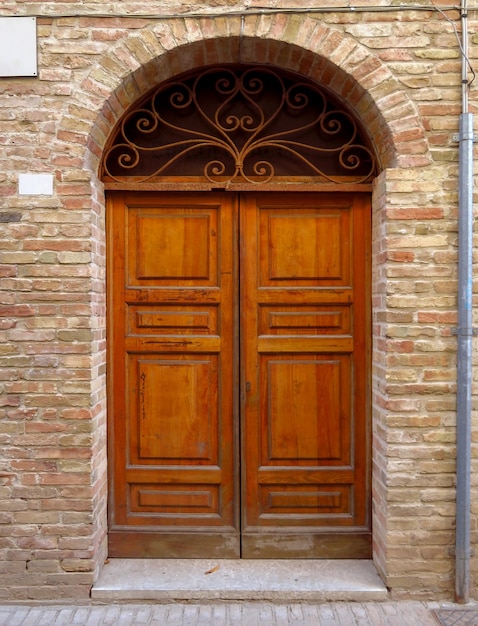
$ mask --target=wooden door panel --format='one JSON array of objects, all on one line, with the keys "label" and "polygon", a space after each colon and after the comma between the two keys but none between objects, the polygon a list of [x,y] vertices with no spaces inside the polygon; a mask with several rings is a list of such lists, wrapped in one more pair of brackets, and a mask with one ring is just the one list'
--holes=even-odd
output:
[{"label": "wooden door panel", "polygon": [[184,304],[180,306],[171,306],[162,304],[155,307],[141,305],[137,306],[131,304],[128,308],[128,334],[135,335],[143,334],[154,335],[184,335],[218,335],[218,306],[193,306]]},{"label": "wooden door panel", "polygon": [[368,211],[366,203],[354,197],[340,194],[259,194],[244,197],[241,204],[241,301],[246,312],[242,317],[242,360],[244,396],[243,451],[243,555],[247,557],[296,556],[308,557],[337,556],[342,545],[343,556],[362,556],[370,554],[366,372],[367,368],[367,274]]},{"label": "wooden door panel", "polygon": [[127,268],[128,286],[151,285],[156,288],[167,285],[183,285],[218,286],[218,265],[219,261],[217,248],[218,216],[214,209],[197,206],[193,211],[188,207],[173,206],[169,205],[158,207],[132,207],[128,213]]},{"label": "wooden door panel", "polygon": [[129,391],[129,462],[134,465],[141,463],[188,465],[217,464],[219,459],[218,440],[219,421],[218,408],[218,359],[216,355],[160,355],[139,356],[134,354],[130,356],[128,385]]},{"label": "wooden door panel", "polygon": [[325,305],[312,307],[302,306],[300,311],[296,311],[296,307],[276,306],[261,306],[259,310],[259,335],[282,335],[286,333],[290,335],[351,335],[351,318],[349,305]]},{"label": "wooden door panel", "polygon": [[296,287],[303,286],[350,286],[351,267],[348,253],[351,235],[350,212],[340,207],[332,206],[323,207],[320,211],[303,205],[298,201],[293,209],[286,205],[282,208],[274,207],[262,207],[259,216],[260,238],[259,242],[260,278],[259,287],[278,287],[292,284]]},{"label": "wooden door panel", "polygon": [[111,437],[110,458],[114,496],[110,502],[110,555],[115,556],[239,556],[237,460],[235,455],[234,344],[234,226],[238,206],[233,197],[219,194],[206,198],[189,194],[117,194],[110,199],[109,218],[111,222],[109,311],[112,317],[110,345],[114,347],[110,370],[113,380],[109,396]]},{"label": "wooden door panel", "polygon": [[165,484],[149,485],[133,484],[131,488],[131,511],[140,513],[157,511],[162,512],[166,511],[173,514],[194,512],[199,513],[217,514],[219,507],[219,491],[218,486],[204,485],[173,485]]},{"label": "wooden door panel", "polygon": [[326,483],[302,486],[300,491],[293,485],[264,485],[261,489],[261,503],[264,514],[281,515],[296,515],[299,509],[305,515],[317,517],[321,515],[350,515],[351,505],[351,490],[349,486],[343,485],[330,485]]},{"label": "wooden door panel", "polygon": [[304,355],[280,357],[265,354],[261,358],[261,377],[264,397],[261,402],[263,408],[261,429],[268,437],[263,437],[261,467],[272,465],[290,466],[329,465],[350,465],[350,434],[347,428],[347,417],[350,413],[350,360],[348,356],[308,359]]}]

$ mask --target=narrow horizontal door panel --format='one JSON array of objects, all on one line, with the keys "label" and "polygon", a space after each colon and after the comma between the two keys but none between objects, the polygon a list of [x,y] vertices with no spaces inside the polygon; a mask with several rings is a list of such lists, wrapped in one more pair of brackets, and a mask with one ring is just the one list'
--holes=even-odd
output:
[{"label": "narrow horizontal door panel", "polygon": [[312,484],[298,489],[296,485],[266,485],[261,487],[261,496],[262,516],[272,515],[276,518],[282,515],[286,520],[289,515],[295,515],[298,510],[305,520],[320,520],[322,516],[342,518],[351,516],[353,496],[351,486],[344,485]]},{"label": "narrow horizontal door panel", "polygon": [[218,335],[218,306],[197,306],[183,304],[179,306],[171,306],[164,304],[159,305],[131,305],[127,307],[128,323],[127,333],[135,335],[182,335],[186,334],[203,335]]},{"label": "narrow horizontal door panel", "polygon": [[296,483],[305,485],[312,484],[327,484],[332,485],[344,483],[347,484],[352,484],[354,479],[354,469],[350,466],[339,466],[335,467],[332,465],[325,467],[313,466],[315,467],[308,467],[306,472],[298,473],[295,468],[287,465],[279,466],[268,465],[259,467],[258,470],[261,485],[272,484],[284,485]]},{"label": "narrow horizontal door panel", "polygon": [[283,305],[295,305],[299,302],[303,305],[313,305],[343,303],[351,303],[353,299],[353,293],[350,287],[332,290],[328,288],[312,289],[294,285],[290,285],[286,288],[277,287],[273,289],[261,286],[258,287],[257,294],[257,302],[262,304]]},{"label": "narrow horizontal door panel", "polygon": [[204,465],[198,467],[192,466],[180,466],[173,465],[153,466],[139,466],[129,465],[127,471],[128,481],[137,484],[146,484],[150,481],[153,485],[161,482],[169,484],[193,484],[196,479],[199,484],[221,484],[221,471],[220,466]]},{"label": "narrow horizontal door panel", "polygon": [[299,310],[295,307],[280,305],[275,306],[259,306],[259,335],[277,335],[281,336],[300,335],[351,335],[351,317],[350,306],[331,305],[314,307],[301,305]]},{"label": "narrow horizontal door panel", "polygon": [[145,485],[141,484],[137,485],[133,483],[130,488],[131,506],[131,513],[157,513],[164,518],[168,516],[177,514],[188,515],[206,514],[219,516],[219,486],[202,485],[195,483],[190,485],[164,484]]},{"label": "narrow horizontal door panel", "polygon": [[264,335],[259,337],[257,345],[258,351],[262,353],[269,352],[285,352],[289,353],[308,352],[318,353],[321,352],[352,352],[353,348],[353,337],[321,336],[312,336],[306,337],[294,335],[292,336],[283,336],[281,337]]},{"label": "narrow horizontal door panel", "polygon": [[237,558],[240,553],[238,545],[238,536],[234,528],[225,528],[223,532],[219,531],[215,532],[200,529],[196,532],[191,528],[185,530],[177,529],[171,532],[164,530],[160,532],[146,529],[133,534],[125,530],[114,529],[109,531],[109,551],[111,555],[120,555],[124,558],[157,558],[166,555],[170,558]]},{"label": "narrow horizontal door panel", "polygon": [[182,336],[175,335],[173,336],[162,335],[164,336],[127,336],[125,339],[125,347],[128,352],[146,352],[157,351],[173,353],[179,351],[193,353],[199,352],[212,353],[221,352],[222,341],[220,336],[204,337],[192,336],[187,333]]},{"label": "narrow horizontal door panel", "polygon": [[355,528],[353,533],[328,531],[329,532],[313,532],[309,527],[302,532],[296,531],[276,531],[272,532],[262,529],[258,531],[252,530],[242,534],[242,552],[243,558],[258,559],[300,558],[305,559],[315,558],[328,559],[370,559],[371,554],[370,537],[369,527],[362,528]]},{"label": "narrow horizontal door panel", "polygon": [[217,287],[206,288],[190,287],[182,289],[172,288],[160,286],[153,283],[148,289],[136,287],[128,289],[125,293],[125,302],[131,305],[137,303],[144,305],[147,303],[151,305],[175,305],[178,301],[184,303],[185,305],[213,303],[218,304],[221,302],[221,290]]}]

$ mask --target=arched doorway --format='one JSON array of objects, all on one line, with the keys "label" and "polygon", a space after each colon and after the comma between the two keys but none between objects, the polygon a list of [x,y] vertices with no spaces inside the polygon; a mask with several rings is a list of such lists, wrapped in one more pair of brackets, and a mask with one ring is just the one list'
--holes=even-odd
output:
[{"label": "arched doorway", "polygon": [[369,366],[369,310],[370,182],[376,171],[375,157],[354,117],[320,88],[301,77],[268,68],[236,66],[207,69],[160,86],[125,115],[105,152],[102,171],[108,191],[109,271],[110,552],[112,556],[251,557],[370,557]]}]

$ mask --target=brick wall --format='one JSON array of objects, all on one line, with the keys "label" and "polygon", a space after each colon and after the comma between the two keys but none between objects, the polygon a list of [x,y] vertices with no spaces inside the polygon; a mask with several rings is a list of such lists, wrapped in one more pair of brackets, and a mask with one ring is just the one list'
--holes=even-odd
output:
[{"label": "brick wall", "polygon": [[[356,111],[376,144],[384,170],[373,187],[373,348],[372,389],[374,556],[377,568],[397,596],[450,597],[453,592],[456,342],[451,330],[456,324],[457,284],[457,146],[451,138],[458,128],[461,88],[460,55],[452,24],[438,11],[400,10],[338,11],[342,3],[329,1],[330,13],[286,13],[227,15],[228,9],[251,7],[254,3],[210,2],[206,5],[156,1],[90,4],[5,2],[0,15],[38,15],[39,78],[0,78],[0,404],[0,599],[86,598],[106,556],[106,433],[105,234],[103,189],[96,177],[101,152],[114,125],[131,103],[153,86],[179,72],[212,63],[261,61],[302,73],[331,88]],[[23,196],[18,193],[18,175],[29,172],[54,174],[54,196]],[[470,12],[471,63],[477,63],[477,15]],[[195,11],[219,12],[220,17],[178,17],[189,6]],[[473,501],[473,543],[477,541],[477,497]],[[457,11],[445,11],[459,30]],[[287,2],[287,7],[303,8],[302,1]],[[281,2],[260,2],[261,7],[277,7]],[[471,109],[476,111],[476,94],[471,89]],[[147,13],[156,17],[140,19],[133,14]],[[476,577],[478,560],[472,559],[472,571]],[[478,469],[475,449],[473,468]]]},{"label": "brick wall", "polygon": [[[375,330],[374,404],[376,419],[374,423],[377,502],[377,524],[386,528],[385,537],[378,549],[387,564],[387,583],[393,588],[427,594],[430,587],[445,594],[453,584],[453,570],[450,550],[454,543],[454,497],[455,343],[450,330],[456,322],[454,307],[456,288],[455,254],[449,244],[456,244],[456,197],[443,188],[442,181],[447,179],[448,168],[442,166],[413,171],[388,170],[385,181],[377,185],[376,219],[377,247]],[[420,195],[428,201],[417,207]]]}]

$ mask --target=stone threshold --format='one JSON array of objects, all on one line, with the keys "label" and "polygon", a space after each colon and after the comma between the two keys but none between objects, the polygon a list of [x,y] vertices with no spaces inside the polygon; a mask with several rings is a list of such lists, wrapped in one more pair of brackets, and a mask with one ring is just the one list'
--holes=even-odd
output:
[{"label": "stone threshold", "polygon": [[371,560],[276,560],[128,559],[116,558],[108,560],[91,592],[91,597],[96,601],[154,601],[158,602],[185,601],[235,601],[239,600],[280,602],[303,601],[317,602],[338,601],[387,601],[387,590]]}]

